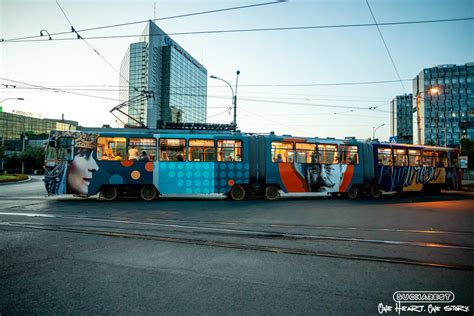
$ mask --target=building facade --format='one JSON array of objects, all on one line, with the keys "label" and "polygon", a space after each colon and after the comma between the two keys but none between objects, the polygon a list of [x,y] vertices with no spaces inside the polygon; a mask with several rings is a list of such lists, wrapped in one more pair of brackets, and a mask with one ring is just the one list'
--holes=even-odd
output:
[{"label": "building facade", "polygon": [[457,146],[462,138],[474,139],[474,63],[468,63],[464,65],[441,65],[436,67],[423,69],[413,81],[413,105],[416,109],[413,115],[413,139],[415,143],[430,144],[444,146]]},{"label": "building facade", "polygon": [[21,151],[24,145],[31,143],[39,143],[35,140],[42,139],[47,139],[50,131],[53,130],[76,130],[78,126],[78,122],[65,120],[43,119],[5,112],[0,112],[0,138],[1,144],[5,149],[7,151]]},{"label": "building facade", "polygon": [[391,131],[391,136],[397,136],[398,143],[409,144],[413,144],[413,132],[412,128],[413,122],[412,123],[413,111],[413,98],[412,94],[397,96],[391,101],[390,119]]},{"label": "building facade", "polygon": [[[127,114],[135,119],[128,119],[128,125],[138,125],[137,121],[141,122],[152,129],[173,121],[173,117],[180,117],[172,114],[177,110],[181,115],[182,122],[195,123],[205,123],[207,111],[207,70],[196,60],[154,23],[150,21],[145,28],[138,42],[130,45],[122,61],[120,75],[120,84],[121,88],[120,99],[124,102],[130,100]],[[147,91],[147,98],[142,92]]]}]

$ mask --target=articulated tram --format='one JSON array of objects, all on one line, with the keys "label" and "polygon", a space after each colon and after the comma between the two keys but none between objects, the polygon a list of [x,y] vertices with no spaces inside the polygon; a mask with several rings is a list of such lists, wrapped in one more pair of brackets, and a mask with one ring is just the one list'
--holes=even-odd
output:
[{"label": "articulated tram", "polygon": [[248,134],[231,130],[141,129],[90,128],[79,131],[51,131],[46,151],[44,180],[48,194],[73,194],[85,196],[99,194],[108,201],[124,195],[134,195],[146,200],[152,200],[162,195],[224,194],[236,201],[251,196],[263,196],[270,200],[278,199],[279,193],[312,192],[356,198],[362,194],[369,194],[377,199],[383,192],[431,191],[436,192],[442,189],[458,189],[460,184],[457,149],[449,148],[360,141],[353,138],[340,139],[281,136],[271,134]]}]

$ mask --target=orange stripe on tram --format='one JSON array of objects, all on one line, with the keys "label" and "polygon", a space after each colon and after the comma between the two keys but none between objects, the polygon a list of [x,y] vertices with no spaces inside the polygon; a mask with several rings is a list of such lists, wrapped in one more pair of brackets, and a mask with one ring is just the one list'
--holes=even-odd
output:
[{"label": "orange stripe on tram", "polygon": [[347,168],[345,172],[344,173],[343,179],[341,185],[339,189],[339,192],[346,192],[351,182],[353,176],[354,170],[354,165],[347,165]]},{"label": "orange stripe on tram", "polygon": [[279,173],[283,183],[285,187],[288,192],[307,192],[308,190],[306,183],[299,173],[294,168],[293,164],[279,163],[278,165],[279,169]]}]

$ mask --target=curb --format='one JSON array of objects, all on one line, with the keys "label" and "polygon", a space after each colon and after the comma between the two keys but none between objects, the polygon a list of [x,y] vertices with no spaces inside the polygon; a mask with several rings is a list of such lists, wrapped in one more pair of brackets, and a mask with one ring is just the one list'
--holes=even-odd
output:
[{"label": "curb", "polygon": [[32,179],[29,175],[27,180],[14,181],[0,182],[0,185],[15,184],[28,182],[32,180]]}]

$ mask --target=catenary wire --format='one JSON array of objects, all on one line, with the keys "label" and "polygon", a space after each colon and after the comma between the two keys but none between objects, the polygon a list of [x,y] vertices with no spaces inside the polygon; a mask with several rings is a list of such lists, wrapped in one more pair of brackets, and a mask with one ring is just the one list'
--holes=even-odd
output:
[{"label": "catenary wire", "polygon": [[[303,106],[320,107],[343,109],[366,110],[371,110],[367,107],[346,106],[327,104],[306,103],[294,102],[288,102],[273,100],[267,100],[248,98],[239,98],[240,101],[246,101],[266,103],[279,104],[287,104]],[[4,80],[25,85],[30,86],[36,88],[40,90],[46,90],[55,91],[85,96],[105,99],[117,101],[121,101],[122,100],[104,97],[93,95],[79,93],[62,89],[53,88],[37,85],[30,84],[23,82],[4,78],[0,78],[0,80]],[[221,96],[206,96],[212,98],[227,99],[227,97]],[[195,94],[178,94],[185,96],[198,96]],[[376,109],[378,106],[372,108]],[[388,113],[388,111],[382,111]]]},{"label": "catenary wire", "polygon": [[44,86],[31,84],[25,82],[4,78],[0,78],[0,80],[2,80],[12,82],[29,86],[37,88],[39,90],[47,90],[65,93],[76,95],[89,97],[94,98],[109,100],[117,101],[121,101],[121,100],[114,98],[105,97],[101,96],[86,94],[56,88],[52,88]]},{"label": "catenary wire", "polygon": [[[448,19],[426,20],[391,22],[384,22],[376,24],[374,23],[350,24],[330,25],[305,26],[285,27],[261,28],[240,29],[218,30],[192,31],[185,32],[167,33],[167,36],[215,34],[230,33],[256,32],[275,31],[307,30],[316,29],[356,28],[361,27],[385,26],[408,25],[418,24],[439,23],[469,21],[474,20],[474,17],[467,17],[465,18],[454,18]],[[74,37],[69,37],[65,38],[46,39],[28,40],[30,39],[22,40],[1,40],[0,43],[11,43],[32,42],[57,41],[78,40]],[[85,38],[89,40],[98,39],[112,39],[116,38],[139,37],[143,34],[130,34],[127,35],[92,36]],[[149,34],[148,37],[161,36],[166,36],[161,34]]]},{"label": "catenary wire", "polygon": [[[275,1],[257,4],[248,5],[211,10],[171,16],[159,18],[151,20],[145,20],[115,24],[103,26],[88,28],[77,30],[79,32],[86,32],[96,30],[111,28],[127,26],[132,25],[146,23],[150,21],[154,21],[153,22],[186,17],[202,15],[221,12],[243,9],[262,6],[285,2],[287,1],[278,0],[280,1]],[[15,38],[11,39],[1,40],[2,42],[22,40],[29,39],[37,38],[41,36],[36,35],[30,36]],[[50,36],[69,34],[71,32],[57,32],[55,33],[49,33]]]},{"label": "catenary wire", "polygon": [[123,76],[123,74],[114,67],[104,56],[99,53],[97,49],[92,46],[89,42],[80,35],[78,31],[74,28],[72,23],[64,10],[61,6],[58,0],[56,0],[56,3],[60,9],[64,16],[68,22],[71,28],[72,32],[76,33],[76,34],[78,38],[83,40],[83,42],[99,56],[107,65],[111,68],[123,79],[131,86],[133,87],[135,91],[138,91],[138,88],[131,84],[129,80]]},{"label": "catenary wire", "polygon": [[379,34],[381,38],[387,53],[391,61],[393,67],[399,80],[402,87],[405,93],[407,92],[400,75],[394,60],[386,42],[384,37],[378,24],[374,14],[368,0],[366,0],[366,3],[373,19]]}]

